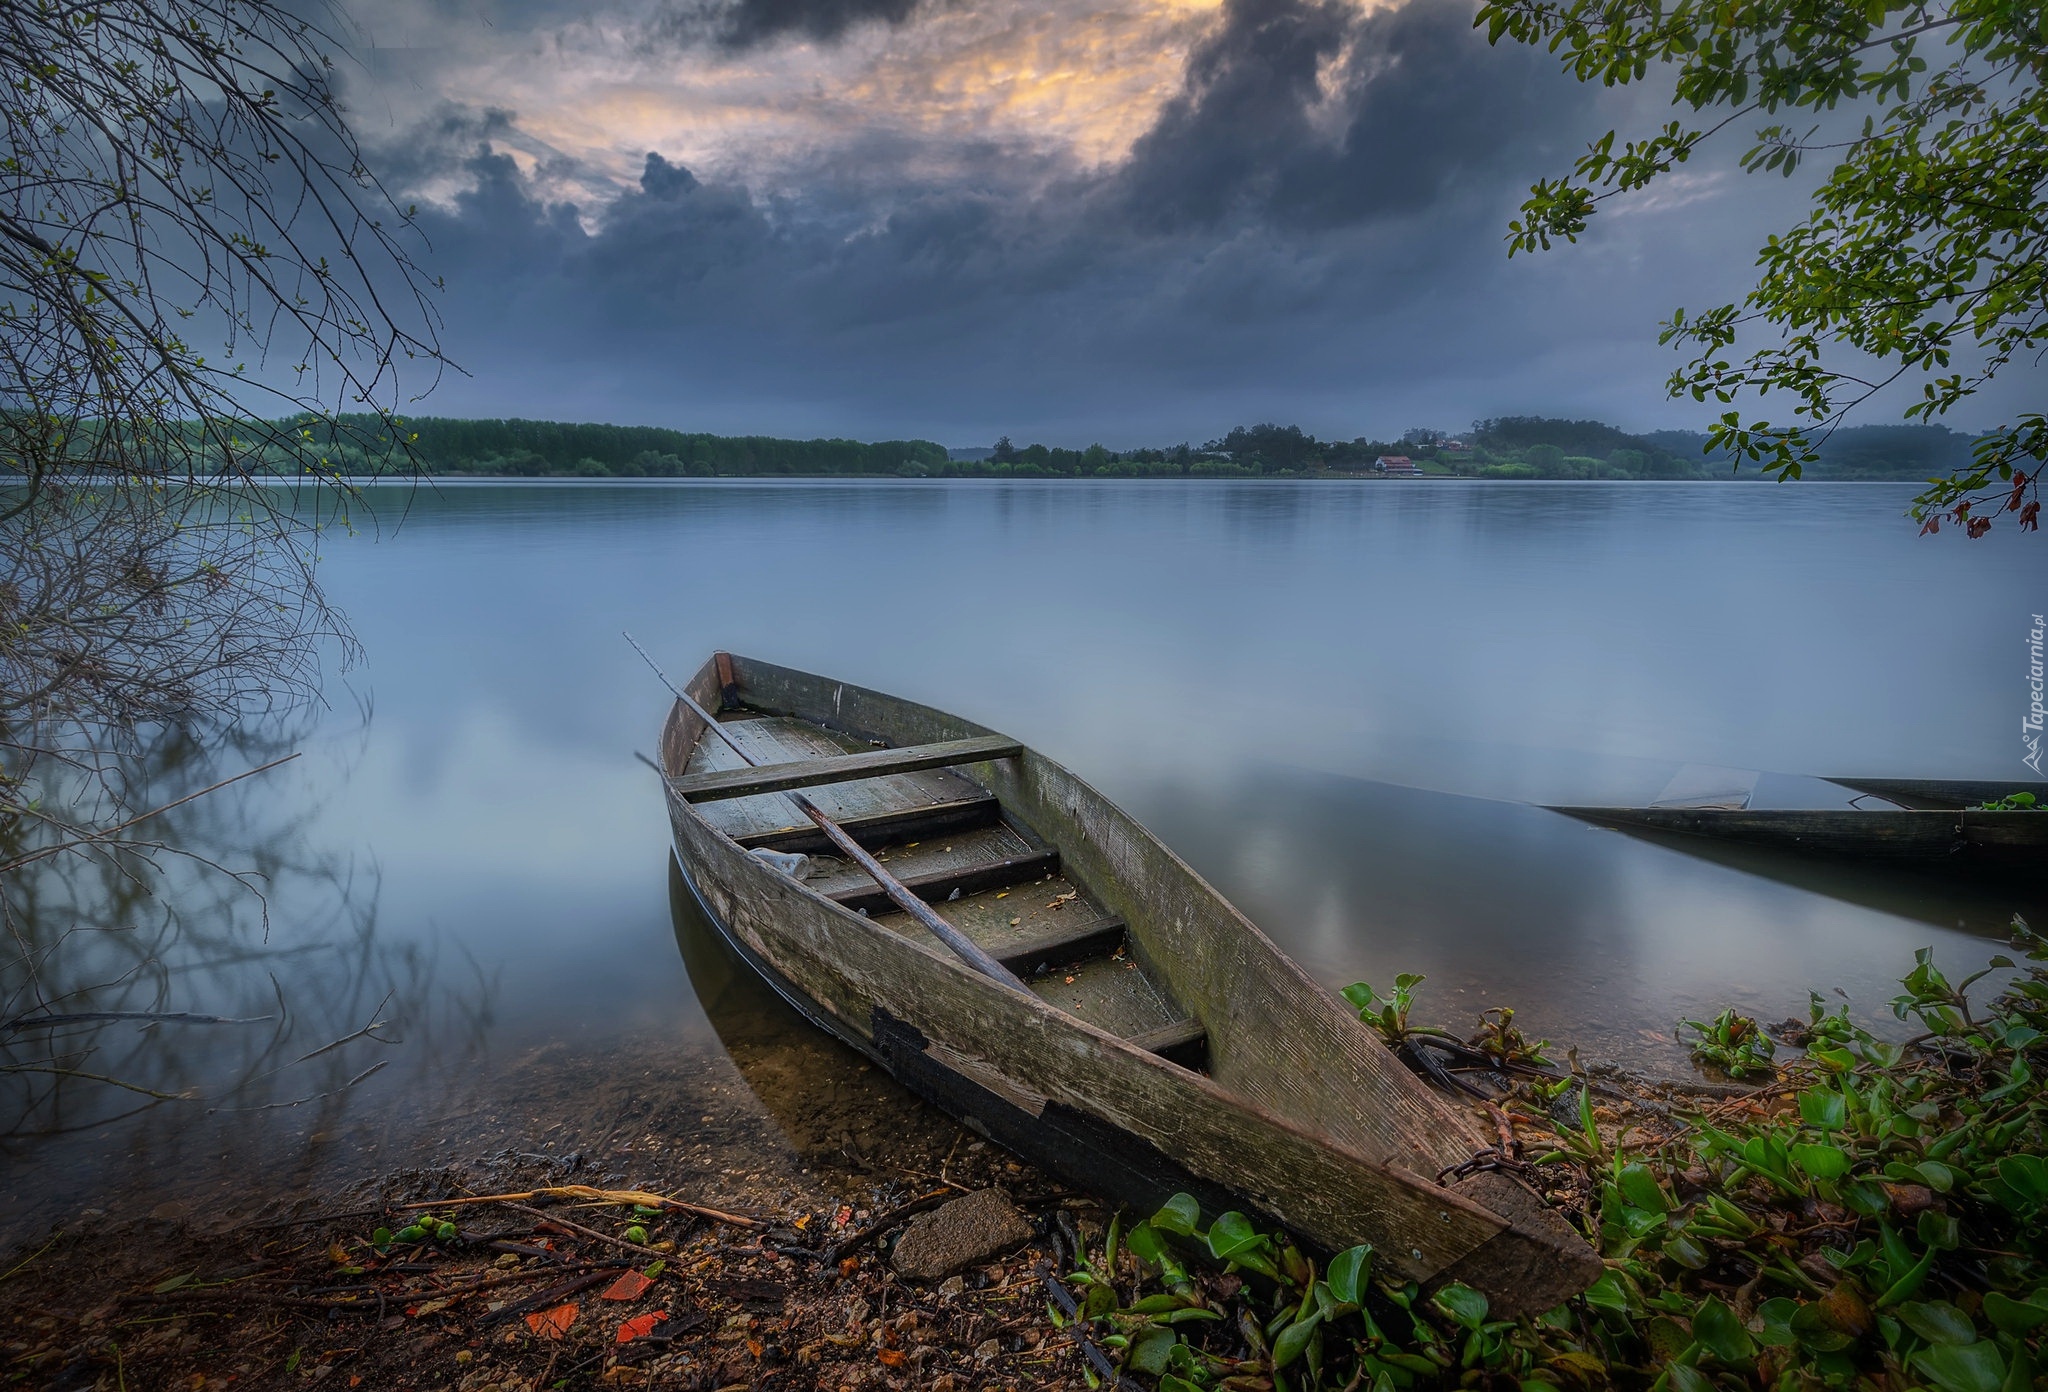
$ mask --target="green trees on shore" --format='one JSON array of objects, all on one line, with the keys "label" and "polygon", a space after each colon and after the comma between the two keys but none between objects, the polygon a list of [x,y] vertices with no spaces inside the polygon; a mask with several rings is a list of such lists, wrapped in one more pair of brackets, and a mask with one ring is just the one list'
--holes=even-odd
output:
[{"label": "green trees on shore", "polygon": [[[270,461],[276,472],[376,476],[406,449],[420,471],[449,476],[592,478],[827,477],[1327,477],[1371,473],[1381,455],[1407,455],[1424,474],[1505,479],[1604,480],[1720,479],[1735,476],[1732,458],[1705,453],[1706,434],[1666,430],[1638,436],[1599,421],[1520,416],[1480,420],[1462,440],[1428,430],[1410,430],[1402,440],[1322,440],[1293,425],[1244,425],[1205,443],[1112,451],[1099,444],[1080,449],[999,440],[992,449],[952,450],[932,441],[799,440],[684,432],[657,427],[536,421],[427,418],[404,423],[402,442],[377,417],[344,417],[331,426],[310,423],[294,447]],[[1824,478],[1924,480],[1969,457],[1970,437],[1938,427],[1875,426],[1837,432],[1811,476]]]}]

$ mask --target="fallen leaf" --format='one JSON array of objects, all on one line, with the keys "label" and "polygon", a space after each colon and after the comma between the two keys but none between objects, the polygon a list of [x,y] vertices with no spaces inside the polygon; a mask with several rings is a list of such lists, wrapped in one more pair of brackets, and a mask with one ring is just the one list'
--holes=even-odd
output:
[{"label": "fallen leaf", "polygon": [[578,1316],[578,1304],[571,1301],[546,1310],[530,1313],[525,1316],[525,1321],[534,1334],[541,1338],[550,1340],[563,1338]]},{"label": "fallen leaf", "polygon": [[153,1293],[165,1293],[182,1288],[193,1279],[197,1272],[188,1272],[166,1279],[153,1287]]},{"label": "fallen leaf", "polygon": [[878,1359],[884,1366],[893,1367],[899,1366],[906,1360],[906,1355],[903,1350],[895,1348],[885,1348],[878,1351]]},{"label": "fallen leaf", "polygon": [[806,1213],[799,1216],[795,1221],[794,1226],[800,1231],[806,1229],[811,1219],[811,1215]]},{"label": "fallen leaf", "polygon": [[640,1298],[653,1283],[649,1277],[637,1271],[628,1271],[622,1273],[615,1281],[601,1292],[600,1298],[613,1301],[630,1301]]},{"label": "fallen leaf", "polygon": [[329,1259],[338,1265],[346,1265],[352,1260],[346,1250],[337,1242],[332,1242],[327,1250],[327,1255]]},{"label": "fallen leaf", "polygon": [[615,1341],[619,1344],[628,1343],[635,1339],[648,1337],[658,1324],[668,1319],[667,1313],[663,1311],[654,1311],[625,1321],[620,1325]]},{"label": "fallen leaf", "polygon": [[1000,892],[996,895],[996,899],[1000,900],[1009,896],[1010,891],[1005,890]]},{"label": "fallen leaf", "polygon": [[446,1299],[431,1299],[409,1309],[407,1313],[417,1317],[436,1313],[448,1307],[451,1302]]},{"label": "fallen leaf", "polygon": [[858,1268],[859,1262],[858,1256],[848,1256],[839,1263],[840,1274],[844,1277],[852,1275]]}]

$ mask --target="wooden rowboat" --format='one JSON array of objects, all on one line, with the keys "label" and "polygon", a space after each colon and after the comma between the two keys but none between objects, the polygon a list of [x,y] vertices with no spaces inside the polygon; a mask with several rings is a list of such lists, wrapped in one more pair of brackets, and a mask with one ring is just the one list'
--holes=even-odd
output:
[{"label": "wooden rowboat", "polygon": [[[1588,1286],[1603,1268],[1583,1238],[1497,1160],[1477,1119],[1431,1092],[1356,1018],[1155,838],[1065,768],[1012,740],[937,709],[767,663],[718,653],[685,685],[662,733],[662,762],[678,863],[709,919],[753,968],[804,1014],[983,1135],[1105,1197],[1146,1211],[1177,1190],[1194,1193],[1208,1212],[1247,1207],[1328,1252],[1370,1242],[1383,1270],[1426,1283],[1459,1280],[1486,1292],[1498,1313],[1542,1311]],[[783,872],[755,850],[842,854],[804,880]]]},{"label": "wooden rowboat", "polygon": [[1749,807],[1745,791],[1719,802],[1705,799],[1639,807],[1554,806],[1550,809],[1585,821],[1634,833],[1708,838],[1786,851],[1959,873],[2048,879],[2048,810],[1982,810],[1982,805],[2024,791],[2048,809],[2048,783],[2014,781],[1836,778],[1825,780],[1894,805],[1840,809],[1761,809]]}]

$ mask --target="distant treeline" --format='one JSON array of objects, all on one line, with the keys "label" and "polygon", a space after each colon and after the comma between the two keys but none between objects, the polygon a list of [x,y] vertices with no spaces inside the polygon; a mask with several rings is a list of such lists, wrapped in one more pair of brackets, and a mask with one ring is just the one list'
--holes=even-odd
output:
[{"label": "distant treeline", "polygon": [[[510,420],[424,418],[408,423],[404,442],[383,434],[373,416],[345,417],[336,431],[310,427],[301,435],[302,455],[272,461],[281,473],[307,470],[368,476],[415,467],[432,474],[516,477],[629,478],[800,476],[976,477],[1317,477],[1370,473],[1381,456],[1407,456],[1424,474],[1493,478],[1594,479],[1736,478],[1728,458],[1706,454],[1704,433],[1662,430],[1637,436],[1598,421],[1516,416],[1478,420],[1463,437],[1419,428],[1396,440],[1321,440],[1294,426],[1266,424],[1238,428],[1205,443],[1113,451],[1099,445],[1076,449],[998,440],[993,447],[951,451],[931,441],[788,440],[761,436],[732,437],[648,427]],[[1806,472],[1813,478],[1923,480],[1969,463],[1971,437],[1942,427],[1884,425],[1841,429],[1821,447],[1821,463]]]},{"label": "distant treeline", "polygon": [[653,427],[520,420],[422,418],[406,423],[411,462],[371,416],[343,417],[339,430],[306,436],[306,451],[321,468],[351,475],[374,475],[415,466],[430,474],[525,477],[646,478],[745,476],[894,476],[940,472],[949,462],[946,448],[930,441],[863,442],[843,439],[790,440],[763,436],[723,436]]}]

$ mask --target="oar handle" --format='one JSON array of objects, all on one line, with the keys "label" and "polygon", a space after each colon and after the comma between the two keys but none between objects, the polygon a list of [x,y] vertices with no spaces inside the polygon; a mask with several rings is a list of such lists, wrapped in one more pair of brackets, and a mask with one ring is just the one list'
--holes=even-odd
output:
[{"label": "oar handle", "polygon": [[846,856],[868,873],[898,907],[912,916],[977,971],[1019,991],[1029,990],[1015,974],[945,919],[885,869],[857,841],[801,793],[791,793],[792,800]]}]

